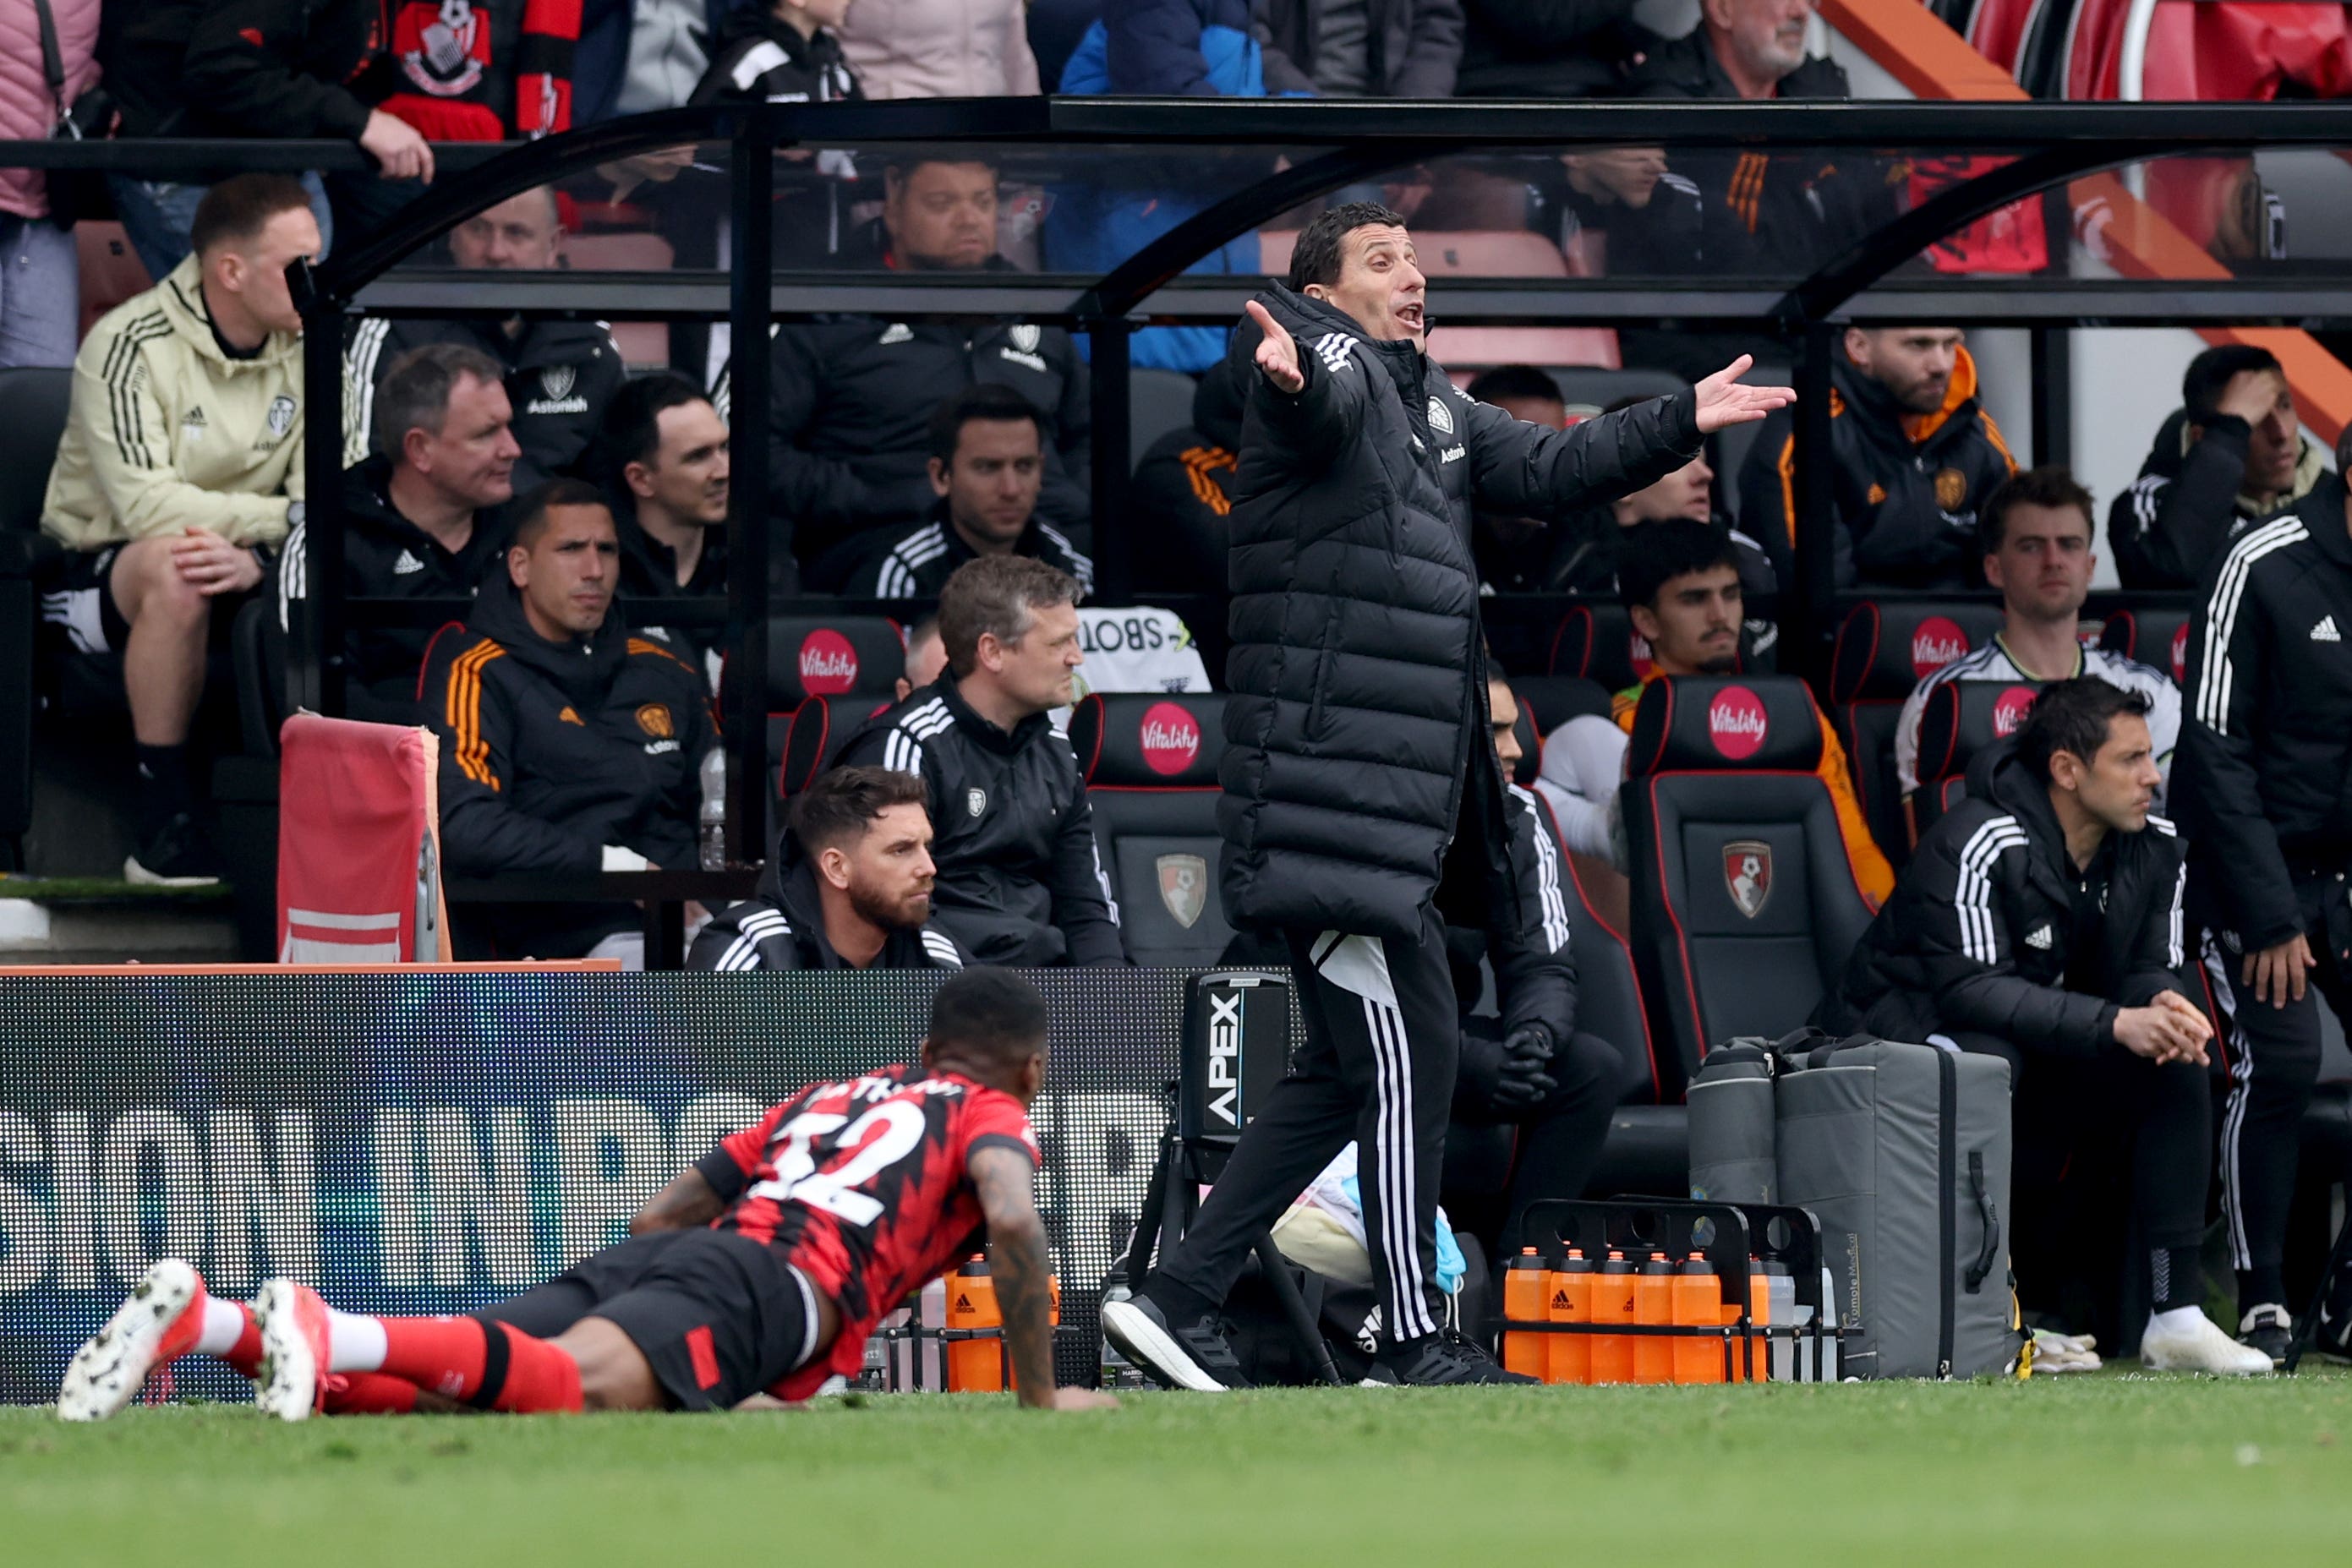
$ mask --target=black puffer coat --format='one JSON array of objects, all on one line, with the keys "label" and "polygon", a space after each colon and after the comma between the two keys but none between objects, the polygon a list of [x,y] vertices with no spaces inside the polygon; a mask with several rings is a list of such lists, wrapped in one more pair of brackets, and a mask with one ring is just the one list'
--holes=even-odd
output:
[{"label": "black puffer coat", "polygon": [[[1469,544],[1472,507],[1547,518],[1639,489],[1687,463],[1701,444],[1689,391],[1559,431],[1538,427],[1465,397],[1410,342],[1373,342],[1338,308],[1276,286],[1258,298],[1296,340],[1307,383],[1297,396],[1283,395],[1252,368],[1232,520],[1229,688],[1219,810],[1225,910],[1235,924],[1412,938],[1457,835],[1510,899],[1503,782],[1489,750],[1476,577]],[[1231,351],[1249,361],[1260,335],[1244,329]]]}]

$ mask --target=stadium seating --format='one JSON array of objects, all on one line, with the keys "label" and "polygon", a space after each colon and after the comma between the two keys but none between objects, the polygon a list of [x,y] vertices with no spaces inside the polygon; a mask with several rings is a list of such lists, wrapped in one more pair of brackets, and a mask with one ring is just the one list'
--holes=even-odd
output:
[{"label": "stadium seating", "polygon": [[771,617],[768,624],[767,755],[772,769],[782,762],[791,718],[808,696],[864,697],[881,704],[895,697],[895,683],[904,670],[903,632],[896,622],[877,615]]},{"label": "stadium seating", "polygon": [[1122,934],[1130,959],[1148,967],[1215,964],[1234,935],[1223,912],[1216,873],[1221,842],[1214,818],[1223,742],[1213,703],[1192,696],[1090,694],[1073,709],[1068,734],[1087,782],[1099,857],[1119,907]]},{"label": "stadium seating", "polygon": [[1591,600],[1574,605],[1566,612],[1553,636],[1548,673],[1554,676],[1568,676],[1593,682],[1610,693],[1638,684],[1651,664],[1649,645],[1633,632],[1627,611],[1612,600]]},{"label": "stadium seating", "polygon": [[1806,689],[1792,677],[1664,678],[1646,687],[1636,715],[1621,803],[1633,865],[1632,945],[1652,1018],[1661,1020],[1668,1048],[1662,1055],[1677,1093],[1711,1045],[1735,1036],[1777,1037],[1802,1024],[1859,941],[1872,915],[1853,873],[1830,790],[1818,775],[1822,731]]},{"label": "stadium seating", "polygon": [[2186,604],[2172,608],[2126,608],[2108,615],[2098,635],[2099,647],[2149,665],[2170,675],[2176,684],[2185,683],[2187,646],[2191,611]]},{"label": "stadium seating", "polygon": [[1839,630],[1832,664],[1828,709],[1848,758],[1858,799],[1874,839],[1898,866],[1911,840],[1895,771],[1895,739],[1901,707],[1919,681],[1987,641],[2002,624],[1999,605],[1974,601],[1865,601],[1850,611]]},{"label": "stadium seating", "polygon": [[1912,844],[1948,810],[1964,797],[1967,769],[1973,758],[1993,742],[2011,734],[2024,721],[2042,683],[1993,681],[1948,681],[1931,692],[1922,714],[1919,764],[1919,787],[1907,802]]}]

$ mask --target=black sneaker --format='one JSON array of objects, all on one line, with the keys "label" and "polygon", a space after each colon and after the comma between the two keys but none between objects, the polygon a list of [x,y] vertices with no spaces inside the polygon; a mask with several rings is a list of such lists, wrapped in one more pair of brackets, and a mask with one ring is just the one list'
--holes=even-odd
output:
[{"label": "black sneaker", "polygon": [[2292,1315],[2282,1306],[2273,1303],[2261,1303],[2248,1310],[2242,1319],[2239,1339],[2241,1343],[2269,1354],[2274,1366],[2282,1366],[2294,1336]]},{"label": "black sneaker", "polygon": [[209,837],[189,814],[183,812],[175,814],[142,840],[135,852],[124,862],[124,876],[131,883],[151,885],[189,887],[216,884],[226,869]]},{"label": "black sneaker", "polygon": [[1465,1385],[1537,1385],[1541,1379],[1504,1370],[1484,1348],[1457,1330],[1449,1328],[1411,1344],[1385,1349],[1375,1363],[1371,1381],[1404,1386],[1437,1386]]},{"label": "black sneaker", "polygon": [[1188,1322],[1171,1324],[1160,1306],[1140,1292],[1126,1300],[1105,1302],[1100,1312],[1105,1336],[1140,1370],[1162,1386],[1208,1393],[1253,1387],[1227,1343],[1218,1316],[1213,1312]]},{"label": "black sneaker", "polygon": [[2309,1353],[2333,1362],[2352,1362],[2352,1265],[2335,1270],[2320,1301],[2309,1344]]}]

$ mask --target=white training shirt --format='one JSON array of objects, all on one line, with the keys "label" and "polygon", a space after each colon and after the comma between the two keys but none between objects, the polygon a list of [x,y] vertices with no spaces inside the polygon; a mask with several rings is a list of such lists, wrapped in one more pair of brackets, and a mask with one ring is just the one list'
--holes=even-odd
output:
[{"label": "white training shirt", "polygon": [[[2178,740],[2181,720],[2181,698],[2178,688],[2167,674],[2100,647],[2080,648],[2076,666],[2061,678],[2088,675],[2146,696],[2151,706],[2147,717],[2156,759],[2168,780],[2169,762]],[[2011,657],[1998,632],[1984,644],[1923,678],[1905,703],[1895,733],[1895,753],[1899,787],[1906,795],[1917,787],[1916,769],[1920,728],[1928,695],[1937,685],[1953,680],[2029,681],[2042,678],[2026,674]],[[2163,796],[2159,789],[2157,809],[2162,809]]]}]

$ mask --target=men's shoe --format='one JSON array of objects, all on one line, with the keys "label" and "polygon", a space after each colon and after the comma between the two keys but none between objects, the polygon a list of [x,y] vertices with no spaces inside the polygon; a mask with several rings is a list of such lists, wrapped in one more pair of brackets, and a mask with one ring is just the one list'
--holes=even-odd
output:
[{"label": "men's shoe", "polygon": [[2274,1303],[2259,1303],[2246,1312],[2242,1320],[2238,1339],[2241,1343],[2266,1354],[2274,1368],[2282,1366],[2293,1337],[2293,1321],[2290,1313],[2281,1305]]},{"label": "men's shoe", "polygon": [[1145,1294],[1139,1293],[1126,1300],[1105,1302],[1100,1311],[1105,1336],[1139,1368],[1161,1386],[1209,1393],[1253,1387],[1226,1341],[1218,1317],[1213,1312],[1190,1322],[1171,1323],[1160,1307]]},{"label": "men's shoe", "polygon": [[259,1408],[286,1421],[303,1421],[319,1406],[331,1364],[329,1309],[316,1291],[290,1279],[278,1278],[266,1282],[251,1304],[262,1347],[255,1402]]},{"label": "men's shoe", "polygon": [[142,840],[135,852],[124,861],[124,878],[133,883],[175,887],[210,886],[220,882],[226,868],[209,837],[188,813],[175,814]]},{"label": "men's shoe", "polygon": [[112,1416],[136,1396],[151,1372],[193,1349],[201,1333],[207,1291],[194,1267],[176,1258],[163,1258],[151,1266],[105,1325],[76,1352],[63,1375],[57,1400],[57,1415],[65,1421],[91,1422]]},{"label": "men's shoe", "polygon": [[2273,1361],[2267,1350],[2232,1339],[2200,1310],[2190,1309],[2188,1317],[2179,1324],[2166,1325],[2152,1316],[2141,1341],[2140,1354],[2143,1364],[2147,1370],[2204,1373],[2218,1375],[2264,1375],[2273,1371]]},{"label": "men's shoe", "polygon": [[1385,1349],[1374,1364],[1373,1381],[1406,1386],[1436,1386],[1474,1385],[1538,1385],[1541,1379],[1504,1370],[1481,1345],[1451,1327],[1411,1344]]},{"label": "men's shoe", "polygon": [[2352,1362],[2352,1265],[2335,1270],[2322,1295],[2306,1353],[2334,1362]]}]

